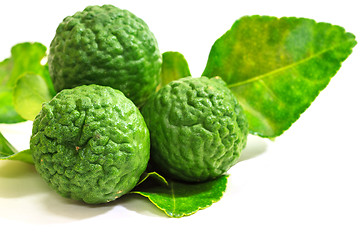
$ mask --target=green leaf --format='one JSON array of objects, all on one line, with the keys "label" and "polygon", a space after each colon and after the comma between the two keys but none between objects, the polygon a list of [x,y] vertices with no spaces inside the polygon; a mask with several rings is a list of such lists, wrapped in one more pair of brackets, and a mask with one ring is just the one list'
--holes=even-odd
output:
[{"label": "green leaf", "polygon": [[11,155],[12,155],[18,151],[7,141],[7,140],[2,134],[0,131],[0,158],[5,157]]},{"label": "green leaf", "polygon": [[12,89],[4,86],[2,88],[0,85],[0,123],[15,123],[24,121],[24,120],[16,111],[14,107],[13,100],[13,93]]},{"label": "green leaf", "polygon": [[248,119],[250,132],[259,136],[273,138],[280,135],[291,126],[310,105],[321,91],[326,87],[330,80],[340,68],[341,64],[352,52],[352,48],[356,45],[355,36],[347,32],[341,27],[325,23],[318,23],[310,19],[289,17],[279,18],[265,16],[246,16],[236,21],[230,30],[217,40],[212,47],[206,67],[203,74],[208,77],[219,76],[227,82],[228,86],[234,93],[244,109]]},{"label": "green leaf", "polygon": [[177,52],[173,52],[169,51],[162,54],[163,61],[162,65],[161,74],[161,78],[160,87],[164,86],[170,82],[184,77],[191,76],[188,64],[185,58],[181,53]]},{"label": "green leaf", "polygon": [[6,59],[1,62],[0,63],[0,87],[6,85],[10,78],[12,68],[13,64],[12,60],[8,58],[9,59]]},{"label": "green leaf", "polygon": [[157,180],[156,182],[147,180],[135,188],[131,193],[139,194],[147,198],[156,206],[163,211],[170,217],[178,218],[196,213],[198,210],[206,208],[210,206],[215,202],[219,201],[226,189],[228,175],[221,176],[217,179],[208,182],[192,184],[188,183],[183,183],[170,180],[163,182],[158,174],[154,174],[150,177],[155,176]]},{"label": "green leaf", "polygon": [[0,123],[14,123],[24,121],[24,119],[20,117],[20,116],[15,110],[12,99],[13,99],[12,94],[12,89],[8,84],[12,70],[13,66],[13,60],[8,58],[1,62],[0,63]]},{"label": "green leaf", "polygon": [[31,43],[27,42],[15,45],[11,50],[11,57],[5,60],[0,63],[0,123],[14,123],[24,121],[24,120],[15,110],[13,102],[13,89],[19,77],[26,73],[34,73],[42,76],[45,80],[51,95],[55,95],[55,91],[52,84],[49,74],[47,65],[43,65],[41,62],[46,55],[46,47],[39,43]]},{"label": "green leaf", "polygon": [[47,65],[43,65],[41,62],[46,55],[46,47],[40,43],[36,42],[33,43],[27,42],[21,43],[12,47],[11,52],[11,58],[13,62],[13,67],[11,71],[10,78],[7,85],[14,87],[18,78],[25,73],[34,73],[39,75],[43,77],[46,81],[50,89],[55,95],[49,74]]},{"label": "green leaf", "polygon": [[23,75],[19,78],[13,91],[14,101],[14,105],[16,110],[24,119],[33,121],[37,115],[40,111],[43,103],[51,100],[53,96],[50,92],[46,82],[44,78],[36,74],[31,73]]},{"label": "green leaf", "polygon": [[25,150],[15,153],[11,155],[5,156],[4,157],[0,156],[0,160],[15,160],[20,161],[31,164],[34,164],[31,151],[32,150],[29,149]]},{"label": "green leaf", "polygon": [[7,140],[0,131],[0,160],[16,160],[24,162],[33,164],[33,160],[32,155],[30,149],[25,150],[18,152]]}]

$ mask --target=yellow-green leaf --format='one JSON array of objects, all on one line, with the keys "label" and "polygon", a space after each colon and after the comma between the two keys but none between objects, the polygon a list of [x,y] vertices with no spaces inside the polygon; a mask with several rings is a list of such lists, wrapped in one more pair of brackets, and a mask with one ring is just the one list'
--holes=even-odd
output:
[{"label": "yellow-green leaf", "polygon": [[318,23],[310,19],[290,17],[278,18],[266,16],[246,16],[236,21],[230,30],[217,40],[212,47],[206,67],[203,74],[208,77],[219,76],[226,82],[244,108],[249,124],[250,133],[266,137],[273,138],[280,135],[291,126],[310,105],[321,91],[327,86],[330,80],[340,68],[341,64],[350,54],[356,43],[354,35],[345,31],[342,27],[325,23]]},{"label": "yellow-green leaf", "polygon": [[163,60],[161,72],[161,80],[160,87],[162,87],[172,81],[177,80],[184,77],[191,76],[188,64],[185,58],[181,53],[177,52],[173,52],[169,51],[162,54]]},{"label": "yellow-green leaf", "polygon": [[15,109],[20,115],[24,119],[33,121],[37,115],[40,111],[43,103],[51,100],[53,96],[50,91],[48,87],[44,78],[39,75],[30,73],[32,74],[26,74],[22,76],[18,79],[15,87],[13,91],[13,100]]},{"label": "yellow-green leaf", "polygon": [[0,63],[0,123],[13,123],[20,122],[25,120],[16,112],[13,101],[13,90],[18,80],[23,74],[30,73],[34,73],[40,75],[45,81],[50,93],[54,96],[55,92],[49,74],[47,65],[42,64],[42,61],[46,55],[46,47],[40,43],[36,43],[25,42],[14,45],[11,50],[11,57],[6,59]]}]

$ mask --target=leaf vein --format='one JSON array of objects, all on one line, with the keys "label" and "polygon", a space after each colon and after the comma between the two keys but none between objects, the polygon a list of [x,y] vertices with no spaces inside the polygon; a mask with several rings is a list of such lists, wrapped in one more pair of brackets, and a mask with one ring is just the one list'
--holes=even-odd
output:
[{"label": "leaf vein", "polygon": [[263,79],[260,79],[259,82],[263,85],[274,100],[278,101],[281,106],[282,106],[286,105],[284,103],[270,87],[265,83]]},{"label": "leaf vein", "polygon": [[171,196],[173,200],[173,211],[172,211],[174,214],[176,207],[176,202],[174,189],[173,184],[173,182],[170,182]]},{"label": "leaf vein", "polygon": [[[325,53],[333,50],[339,47],[343,46],[344,42],[335,45],[331,47],[321,51],[315,54],[305,58],[299,61],[292,63],[280,68],[276,69],[273,70],[264,74],[242,81],[227,85],[229,88],[233,88],[239,86],[252,83],[261,80],[279,72],[285,71],[292,68],[296,67],[310,60],[320,56]],[[349,40],[345,42],[353,41],[353,39]]]}]

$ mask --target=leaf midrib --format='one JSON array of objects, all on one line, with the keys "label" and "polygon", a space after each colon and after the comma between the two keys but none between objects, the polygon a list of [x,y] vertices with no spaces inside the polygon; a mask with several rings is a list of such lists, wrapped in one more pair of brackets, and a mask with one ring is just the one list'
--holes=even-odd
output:
[{"label": "leaf midrib", "polygon": [[[284,66],[285,67],[278,68],[264,74],[242,81],[227,85],[229,87],[227,88],[232,88],[244,85],[261,80],[269,76],[277,73],[282,71],[286,71],[286,70],[300,65],[325,53],[333,50],[336,48],[343,46],[344,42],[343,42],[321,51],[315,54],[305,58],[301,60]],[[345,43],[348,42],[353,41],[353,39],[345,41]]]},{"label": "leaf midrib", "polygon": [[176,209],[176,201],[174,189],[173,184],[173,182],[170,182],[170,187],[169,185],[171,192],[171,196],[173,200],[173,210],[172,212],[174,213]]}]

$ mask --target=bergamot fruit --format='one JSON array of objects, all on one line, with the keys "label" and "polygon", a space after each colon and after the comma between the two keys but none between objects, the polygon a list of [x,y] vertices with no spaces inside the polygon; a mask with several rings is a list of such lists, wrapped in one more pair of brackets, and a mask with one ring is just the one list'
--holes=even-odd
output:
[{"label": "bergamot fruit", "polygon": [[195,78],[187,77],[170,83],[162,88],[148,100],[142,109],[142,113],[149,129],[151,141],[151,165],[166,175],[175,179],[190,182],[199,182],[213,179],[225,173],[231,167],[239,161],[240,154],[246,144],[248,131],[248,125],[242,108],[233,94],[226,86],[224,81],[219,78],[209,79],[205,77]]},{"label": "bergamot fruit", "polygon": [[136,184],[140,176],[146,169],[150,153],[150,141],[148,129],[140,112],[136,106],[118,90],[103,86],[93,85],[85,85],[71,89],[67,89],[60,92],[49,102],[44,104],[41,111],[34,120],[30,146],[33,156],[36,169],[44,180],[62,196],[86,202],[92,204],[109,202],[129,192]]},{"label": "bergamot fruit", "polygon": [[94,84],[108,86],[115,88],[120,90],[138,106],[142,105],[155,90],[159,83],[162,58],[158,46],[157,41],[145,22],[127,10],[120,9],[111,5],[104,5],[102,6],[90,6],[79,12],[65,18],[59,25],[50,46],[50,50],[48,58],[49,71],[56,91],[71,88],[82,85]]}]

